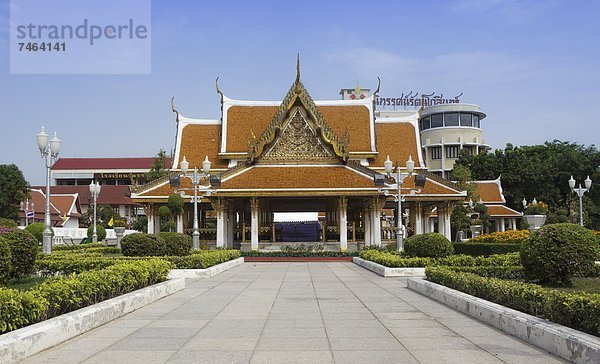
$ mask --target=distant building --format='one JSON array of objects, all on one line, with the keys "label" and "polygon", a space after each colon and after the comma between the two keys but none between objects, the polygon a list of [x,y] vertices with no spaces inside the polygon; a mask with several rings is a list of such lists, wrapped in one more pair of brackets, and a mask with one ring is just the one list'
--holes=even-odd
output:
[{"label": "distant building", "polygon": [[[82,208],[80,204],[78,193],[56,193],[52,192],[50,198],[50,206],[51,224],[53,227],[72,228],[78,228],[80,219],[82,214]],[[46,197],[45,192],[40,189],[32,188],[30,191],[29,204],[33,203],[33,215],[26,220],[24,211],[19,211],[19,219],[22,226],[35,222],[44,222],[46,205]]]},{"label": "distant building", "polygon": [[490,232],[498,231],[515,230],[517,229],[517,219],[522,218],[523,213],[514,210],[504,205],[506,201],[504,196],[500,176],[496,180],[488,180],[476,181],[470,182],[476,185],[476,192],[480,197],[481,201],[488,208],[488,214],[493,225],[490,229]]}]

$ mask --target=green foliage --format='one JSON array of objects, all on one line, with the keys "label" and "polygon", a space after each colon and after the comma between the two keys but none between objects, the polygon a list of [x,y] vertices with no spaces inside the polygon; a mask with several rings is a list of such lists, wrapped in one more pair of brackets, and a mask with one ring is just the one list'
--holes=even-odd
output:
[{"label": "green foliage", "polygon": [[127,225],[126,220],[122,219],[117,219],[113,221],[113,228],[118,227],[126,227]]},{"label": "green foliage", "polygon": [[453,248],[452,244],[444,235],[437,233],[427,233],[425,234],[415,235],[408,238],[404,244],[404,248],[406,255],[413,257],[429,257],[438,258],[447,256],[453,254]]},{"label": "green foliage", "polygon": [[171,218],[172,217],[171,212],[171,211],[168,206],[161,206],[158,210],[158,214],[161,220],[167,220]]},{"label": "green foliage", "polygon": [[162,224],[161,225],[161,232],[173,232],[175,229],[176,231],[176,223],[173,221],[169,220]]},{"label": "green foliage", "polygon": [[139,216],[133,221],[132,228],[137,231],[142,232],[147,232],[148,220],[149,219],[145,216]]},{"label": "green foliage", "polygon": [[528,242],[521,247],[521,262],[525,269],[525,277],[529,280],[551,285],[562,285],[569,286],[571,277],[579,273],[591,270],[598,255],[598,246],[595,236],[587,229],[575,224],[564,223],[544,226],[538,231],[533,233]]},{"label": "green foliage", "polygon": [[166,153],[164,150],[160,149],[156,157],[150,170],[146,175],[147,183],[160,178],[168,174],[168,170],[166,168],[165,170]]},{"label": "green foliage", "polygon": [[[106,237],[106,230],[104,226],[97,224],[96,229],[97,233],[97,237],[98,241],[103,241]],[[87,228],[87,237],[91,239],[93,234],[93,225]]]},{"label": "green foliage", "polygon": [[236,259],[240,257],[240,250],[214,250],[212,251],[194,251],[193,254],[186,256],[175,256],[166,258],[172,263],[173,263],[176,269],[205,269],[218,264],[231,260]]},{"label": "green foliage", "polygon": [[189,255],[191,251],[192,247],[192,238],[187,235],[182,233],[168,232],[162,232],[155,234],[164,240],[166,244],[165,250],[166,254],[164,255],[179,256]]},{"label": "green foliage", "polygon": [[[43,222],[36,222],[35,223],[29,224],[24,230],[28,232],[34,236],[41,244],[43,241],[43,232],[45,227]],[[52,234],[51,236],[54,236],[54,231],[52,227],[50,227]]]},{"label": "green foliage", "polygon": [[167,205],[173,215],[177,216],[182,214],[184,210],[184,202],[182,197],[178,194],[173,193],[175,194],[171,194],[168,198]]},{"label": "green foliage", "polygon": [[39,243],[35,237],[28,232],[18,229],[0,230],[0,239],[5,241],[8,245],[10,249],[11,268],[10,275],[10,279],[17,279],[28,276],[35,271],[35,260],[39,250]]},{"label": "green foliage", "polygon": [[531,233],[527,230],[510,230],[502,232],[493,232],[495,233],[481,235],[471,239],[467,242],[472,243],[500,243],[517,244],[521,244],[525,242],[529,237]]},{"label": "green foliage", "polygon": [[20,207],[20,203],[25,200],[29,186],[25,179],[23,174],[17,166],[13,164],[8,165],[4,164],[0,166],[0,217],[16,220],[18,217],[18,212]]},{"label": "green foliage", "polygon": [[88,271],[77,274],[51,278],[27,291],[22,291],[0,288],[0,334],[10,331],[84,307],[166,280],[171,267],[171,263],[158,259],[131,262],[123,261],[101,270]]},{"label": "green foliage", "polygon": [[[576,180],[582,181],[588,174],[593,181],[600,181],[600,151],[593,146],[588,147],[574,143],[564,142],[556,140],[542,145],[514,147],[509,143],[504,150],[497,150],[493,153],[484,153],[471,157],[461,156],[455,165],[463,165],[469,168],[475,180],[488,179],[495,179],[501,173],[504,194],[509,207],[522,211],[521,201],[525,198],[530,199],[534,197],[547,203],[552,211],[563,208],[568,212],[569,221],[573,222],[578,219],[578,197],[569,189],[568,182],[572,174]],[[584,213],[587,213],[586,226],[596,229],[600,229],[600,188],[591,188],[584,198]]]},{"label": "green foliage", "polygon": [[161,236],[142,233],[135,233],[124,236],[121,242],[121,249],[124,256],[163,256],[168,255],[166,244],[165,240]]},{"label": "green foliage", "polygon": [[159,215],[161,231],[166,232],[170,232],[175,230],[176,229],[176,225],[172,220],[172,213],[169,207],[167,206],[161,206],[158,210],[158,215]]},{"label": "green foliage", "polygon": [[454,250],[455,254],[464,254],[474,256],[487,256],[495,254],[504,254],[508,253],[519,252],[522,244],[506,243],[474,243],[469,242],[465,243],[454,243]]},{"label": "green foliage", "polygon": [[53,254],[59,251],[80,251],[86,250],[92,248],[101,247],[105,246],[101,243],[87,243],[89,244],[68,245],[57,245],[53,247]]},{"label": "green foliage", "polygon": [[4,284],[10,279],[11,275],[12,268],[11,255],[11,250],[8,242],[0,238],[0,285]]},{"label": "green foliage", "polygon": [[552,289],[544,288],[534,284],[511,281],[487,277],[481,277],[473,273],[456,272],[444,267],[426,268],[426,275],[428,280],[478,297],[523,312],[594,335],[600,336],[600,295],[585,293],[567,293]]},{"label": "green foliage", "polygon": [[2,217],[0,217],[0,227],[7,228],[17,228],[18,226],[16,222],[14,220]]},{"label": "green foliage", "polygon": [[546,215],[548,212],[548,207],[546,203],[539,201],[541,202],[529,203],[524,212],[525,215]]},{"label": "green foliage", "polygon": [[448,266],[447,268],[455,272],[461,272],[472,273],[482,277],[486,277],[504,279],[523,279],[524,275],[524,270],[522,266]]},{"label": "green foliage", "polygon": [[476,257],[465,255],[453,255],[443,258],[434,258],[404,257],[395,253],[375,250],[365,250],[360,253],[361,258],[392,268],[424,267],[440,265],[455,266],[515,266],[520,264],[520,258],[518,253],[498,255],[494,255],[487,257],[480,256]]}]

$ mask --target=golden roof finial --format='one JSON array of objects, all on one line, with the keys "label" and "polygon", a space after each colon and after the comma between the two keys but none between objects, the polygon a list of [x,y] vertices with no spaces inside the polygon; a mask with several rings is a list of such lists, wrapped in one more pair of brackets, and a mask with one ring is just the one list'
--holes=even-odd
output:
[{"label": "golden roof finial", "polygon": [[300,60],[299,53],[297,53],[297,70],[296,83],[300,81]]}]

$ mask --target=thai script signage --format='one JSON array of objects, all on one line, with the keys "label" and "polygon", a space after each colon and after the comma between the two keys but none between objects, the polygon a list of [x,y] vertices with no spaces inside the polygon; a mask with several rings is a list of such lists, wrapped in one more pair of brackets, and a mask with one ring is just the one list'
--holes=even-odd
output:
[{"label": "thai script signage", "polygon": [[145,173],[101,173],[100,176],[103,179],[118,179],[137,178],[141,178],[145,177]]},{"label": "thai script signage", "polygon": [[446,97],[442,94],[436,95],[435,92],[428,94],[420,94],[417,92],[413,94],[412,90],[411,92],[405,95],[404,93],[399,97],[383,97],[377,96],[375,102],[376,107],[381,108],[385,108],[390,107],[395,108],[399,107],[404,108],[419,108],[423,105],[425,107],[446,104],[460,103],[460,99],[463,93],[453,97]]}]

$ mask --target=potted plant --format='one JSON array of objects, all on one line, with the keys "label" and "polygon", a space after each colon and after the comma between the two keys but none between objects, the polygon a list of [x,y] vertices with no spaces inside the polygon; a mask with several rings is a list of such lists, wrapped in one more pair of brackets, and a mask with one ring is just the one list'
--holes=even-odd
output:
[{"label": "potted plant", "polygon": [[473,220],[472,219],[470,227],[472,236],[472,238],[476,237],[482,234],[483,232],[483,222],[481,219],[477,218]]},{"label": "potted plant", "polygon": [[528,225],[528,230],[532,231],[540,229],[544,224],[546,220],[548,212],[548,206],[543,202],[537,202],[534,198],[534,201],[526,206],[523,217]]},{"label": "potted plant", "polygon": [[123,237],[126,227],[126,221],[121,219],[117,219],[119,220],[115,220],[113,224],[113,228],[115,232],[117,240],[116,247],[120,249],[121,247],[121,241]]}]

